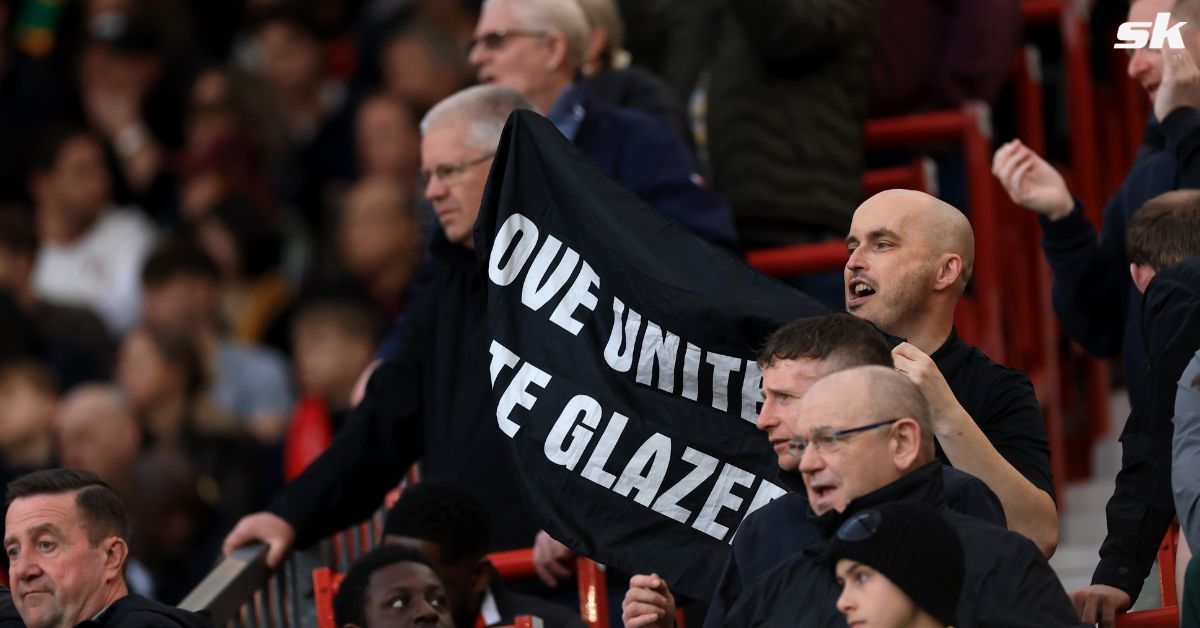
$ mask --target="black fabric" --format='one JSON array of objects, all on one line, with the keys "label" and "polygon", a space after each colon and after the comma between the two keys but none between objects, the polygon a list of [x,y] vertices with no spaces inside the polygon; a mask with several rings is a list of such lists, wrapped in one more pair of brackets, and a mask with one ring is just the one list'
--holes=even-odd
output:
[{"label": "black fabric", "polygon": [[500,615],[500,622],[493,625],[512,625],[518,615],[534,616],[542,620],[544,628],[583,628],[587,626],[579,614],[567,608],[541,598],[515,592],[509,589],[497,573],[492,581],[490,589]]},{"label": "black fabric", "polygon": [[476,252],[487,284],[488,330],[493,339],[491,367],[497,422],[508,436],[525,497],[551,535],[578,552],[623,571],[660,573],[677,593],[702,599],[710,594],[734,529],[746,514],[785,492],[773,482],[777,458],[755,426],[762,379],[753,355],[765,336],[785,322],[830,311],[815,300],[747,267],[743,261],[699,239],[609,179],[545,119],[533,112],[519,111],[510,116],[495,159],[475,229]]},{"label": "black fabric", "polygon": [[[798,473],[780,473],[780,480],[791,492],[775,500],[746,517],[738,529],[718,583],[710,601],[704,628],[717,628],[721,626],[728,611],[746,588],[793,555],[821,545],[821,531],[813,525],[802,479]],[[1000,501],[985,483],[972,475],[938,463],[941,468],[943,487],[947,508],[991,523],[1006,528],[1006,521]]]},{"label": "black fabric", "polygon": [[846,627],[845,618],[833,606],[840,591],[823,558],[830,539],[838,527],[849,517],[860,511],[898,500],[920,501],[938,509],[959,535],[965,554],[966,573],[958,609],[959,628],[993,626],[1041,628],[1082,625],[1057,576],[1034,545],[1024,537],[974,517],[946,509],[944,488],[938,464],[929,464],[890,484],[850,502],[844,512],[829,511],[820,516],[811,515],[812,524],[820,533],[819,541],[785,561],[751,585],[731,609],[723,625],[740,628],[764,626]]},{"label": "black fabric", "polygon": [[1115,490],[1106,507],[1108,533],[1100,549],[1100,560],[1091,582],[1117,587],[1136,600],[1155,558],[1159,545],[1175,514],[1170,472],[1177,382],[1200,345],[1200,257],[1195,257],[1160,271],[1148,285],[1143,299],[1141,328],[1147,359],[1139,375],[1141,385],[1131,399],[1131,410],[1120,438],[1122,445],[1122,467],[1117,476]]},{"label": "black fabric", "polygon": [[[951,336],[931,357],[946,380],[953,394],[1002,457],[1036,487],[1046,492],[1052,499],[1056,498],[1049,459],[1050,453],[1044,418],[1032,385],[1024,372],[996,364],[980,350],[964,343],[953,330]],[[938,457],[949,464],[940,444],[936,447]]]},{"label": "black fabric", "polygon": [[0,587],[0,628],[24,628],[24,623],[16,609],[14,604],[11,590],[7,587]]},{"label": "black fabric", "polygon": [[488,391],[488,338],[484,288],[471,251],[449,243],[439,229],[432,245],[431,273],[425,288],[414,298],[400,328],[394,350],[370,379],[363,402],[353,411],[329,448],[286,488],[270,509],[296,527],[298,546],[304,546],[366,518],[378,508],[385,494],[399,483],[408,467],[421,457],[423,478],[450,481],[464,486],[487,507],[492,519],[492,550],[530,547],[538,528],[521,499],[502,434],[495,427]]},{"label": "black fabric", "polygon": [[194,613],[160,603],[136,594],[131,594],[116,601],[101,613],[99,619],[82,621],[78,626],[85,627],[142,628],[212,628],[213,624],[207,612]]},{"label": "black fabric", "polygon": [[1181,107],[1168,115],[1160,126],[1151,113],[1147,122],[1147,130],[1135,164],[1104,209],[1103,226],[1098,239],[1092,224],[1084,217],[1079,203],[1069,216],[1054,223],[1041,218],[1043,233],[1042,247],[1053,274],[1052,298],[1055,311],[1066,333],[1093,356],[1107,357],[1122,352],[1131,396],[1136,394],[1145,357],[1141,327],[1141,299],[1131,281],[1125,253],[1125,229],[1134,213],[1149,199],[1171,190],[1200,187],[1200,110]]},{"label": "black fabric", "polygon": [[957,625],[956,610],[964,577],[963,550],[955,531],[934,507],[915,501],[900,500],[883,504],[861,512],[844,522],[832,538],[826,556],[828,569],[835,570],[838,560],[847,559],[869,566],[883,575],[912,599],[915,605],[946,625]]}]

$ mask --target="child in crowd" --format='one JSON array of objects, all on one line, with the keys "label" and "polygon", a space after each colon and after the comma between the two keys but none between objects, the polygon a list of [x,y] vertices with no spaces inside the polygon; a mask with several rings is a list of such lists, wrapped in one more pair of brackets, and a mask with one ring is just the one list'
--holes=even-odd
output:
[{"label": "child in crowd", "polygon": [[956,611],[964,577],[964,552],[958,536],[948,522],[930,506],[919,502],[897,501],[856,513],[842,524],[828,550],[829,561],[843,590],[836,604],[852,628],[945,628],[956,623]]},{"label": "child in crowd", "polygon": [[380,324],[367,306],[356,301],[327,299],[311,302],[300,309],[293,323],[294,366],[302,396],[319,398],[328,409],[335,429],[350,408],[351,393],[358,378],[371,362],[380,336]]},{"label": "child in crowd", "polygon": [[5,484],[26,472],[55,467],[53,427],[54,417],[57,408],[57,386],[54,377],[47,367],[38,361],[22,358],[0,365],[0,480]]}]

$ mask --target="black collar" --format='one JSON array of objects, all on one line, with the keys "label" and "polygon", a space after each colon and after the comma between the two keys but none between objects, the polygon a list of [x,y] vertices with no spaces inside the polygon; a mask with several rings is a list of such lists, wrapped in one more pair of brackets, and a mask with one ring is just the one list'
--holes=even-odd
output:
[{"label": "black collar", "polygon": [[935,460],[887,485],[852,500],[842,513],[832,509],[818,516],[809,508],[809,517],[818,527],[826,538],[831,537],[844,521],[858,512],[886,503],[904,500],[924,502],[937,509],[945,507],[945,498],[942,468],[943,464],[939,460]]}]

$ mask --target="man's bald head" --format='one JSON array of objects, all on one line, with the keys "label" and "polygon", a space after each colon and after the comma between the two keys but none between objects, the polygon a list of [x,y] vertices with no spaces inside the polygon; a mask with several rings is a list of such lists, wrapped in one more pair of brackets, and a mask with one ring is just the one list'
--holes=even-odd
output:
[{"label": "man's bald head", "polygon": [[871,322],[888,334],[904,337],[920,336],[923,329],[937,328],[936,336],[951,324],[955,306],[971,276],[974,260],[974,241],[970,223],[963,214],[949,204],[922,192],[896,189],[876,194],[859,206],[853,216],[846,242],[849,254],[844,274],[847,311]]},{"label": "man's bald head", "polygon": [[797,461],[797,469],[803,476],[810,505],[818,515],[833,509],[842,512],[851,501],[894,482],[929,462],[934,454],[927,404],[917,387],[894,370],[879,366],[864,366],[831,373],[813,384],[785,420],[793,435],[793,443],[804,447],[793,454]]},{"label": "man's bald head", "polygon": [[972,274],[975,254],[973,230],[969,220],[960,210],[940,199],[924,192],[905,189],[891,189],[877,193],[860,206],[855,215],[862,211],[877,211],[893,213],[922,237],[931,257],[949,254],[958,255],[963,261],[961,286],[965,287]]},{"label": "man's bald head", "polygon": [[[868,365],[833,372],[814,383],[804,399],[810,402],[822,397],[846,406],[849,413],[874,421],[896,417],[912,418],[920,427],[923,453],[922,463],[932,459],[934,452],[934,442],[928,404],[919,388],[906,377],[892,368],[874,365]],[[809,401],[809,395],[818,396]]]}]

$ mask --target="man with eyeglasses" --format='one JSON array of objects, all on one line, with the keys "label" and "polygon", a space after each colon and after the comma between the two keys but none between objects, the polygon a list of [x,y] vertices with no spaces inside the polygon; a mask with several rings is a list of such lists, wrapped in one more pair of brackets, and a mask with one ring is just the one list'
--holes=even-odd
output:
[{"label": "man with eyeglasses", "polygon": [[662,213],[706,240],[730,250],[739,249],[730,208],[704,185],[693,159],[682,139],[664,122],[642,112],[598,103],[582,74],[587,52],[589,33],[586,16],[575,0],[486,0],[469,49],[469,60],[476,68],[480,82],[510,88],[525,96],[600,169]]},{"label": "man with eyeglasses", "polygon": [[[893,366],[888,341],[871,323],[846,313],[803,318],[779,328],[767,339],[757,358],[762,371],[764,404],[755,424],[772,444],[780,471],[777,481],[792,491],[757,510],[741,522],[709,605],[705,627],[719,627],[741,592],[793,554],[809,549],[819,537],[819,531],[812,526],[803,478],[798,470],[799,459],[786,418],[813,383],[829,374],[857,366]],[[631,588],[622,606],[626,625],[641,626],[651,619],[655,625],[669,626],[675,613],[674,600],[666,583],[652,574],[631,577]],[[942,467],[947,507],[1003,526],[1006,520],[997,497],[980,480],[950,467]],[[833,439],[849,438],[850,434],[879,427],[871,425],[828,436]]]},{"label": "man with eyeglasses", "polygon": [[964,548],[966,572],[957,614],[962,626],[1081,626],[1060,581],[1036,547],[1025,537],[983,520],[947,508],[940,464],[933,456],[930,409],[918,387],[893,369],[867,365],[830,374],[815,383],[784,417],[793,436],[788,442],[806,486],[813,537],[808,547],[786,559],[778,567],[749,586],[723,619],[725,626],[789,625],[794,626],[845,626],[845,621],[834,604],[841,593],[824,557],[835,531],[854,514],[892,502],[913,501],[936,507],[956,531]]},{"label": "man with eyeglasses", "polygon": [[258,540],[269,544],[268,563],[275,568],[292,545],[305,546],[364,519],[378,508],[386,493],[397,485],[412,462],[422,459],[422,478],[460,483],[493,512],[490,551],[530,547],[538,530],[519,493],[503,434],[495,429],[488,370],[488,335],[485,289],[473,251],[473,229],[493,155],[507,117],[513,110],[533,107],[521,94],[494,85],[466,89],[434,106],[422,121],[421,161],[426,196],[432,204],[440,225],[429,248],[432,261],[425,288],[415,297],[398,332],[397,349],[373,372],[363,399],[340,430],[333,445],[285,489],[269,510],[242,519],[224,542],[225,551]]},{"label": "man with eyeglasses", "polygon": [[894,366],[920,387],[930,405],[939,459],[984,481],[1001,500],[1010,529],[1031,539],[1048,558],[1058,545],[1058,523],[1044,418],[1032,386],[1025,373],[996,364],[978,349],[963,342],[954,329],[955,310],[973,271],[974,241],[970,222],[957,208],[923,192],[896,189],[879,193],[858,206],[846,239],[849,257],[844,270],[846,310],[875,324],[882,332],[907,340],[893,349]]}]

